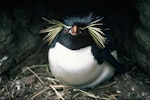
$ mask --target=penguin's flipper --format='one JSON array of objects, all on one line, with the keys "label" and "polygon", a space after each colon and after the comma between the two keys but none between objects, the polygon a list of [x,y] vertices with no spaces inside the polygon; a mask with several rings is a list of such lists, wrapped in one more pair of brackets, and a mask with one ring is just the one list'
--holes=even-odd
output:
[{"label": "penguin's flipper", "polygon": [[118,73],[122,73],[125,72],[125,66],[123,65],[119,62],[113,57],[108,49],[103,49],[101,53],[102,60],[103,58],[105,60],[112,65],[114,68],[115,66],[115,68]]}]

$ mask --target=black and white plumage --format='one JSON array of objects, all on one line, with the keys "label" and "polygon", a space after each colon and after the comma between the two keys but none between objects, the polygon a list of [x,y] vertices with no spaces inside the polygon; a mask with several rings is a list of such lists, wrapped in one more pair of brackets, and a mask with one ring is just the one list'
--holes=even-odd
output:
[{"label": "black and white plumage", "polygon": [[96,17],[95,17],[91,14],[88,15],[83,17],[74,17],[66,18],[63,23],[55,20],[50,20],[43,18],[47,21],[52,25],[46,29],[41,30],[41,33],[46,33],[48,32],[47,36],[43,39],[45,39],[50,43],[50,47],[48,55],[49,60],[50,68],[54,77],[66,84],[75,86],[81,88],[88,88],[93,87],[109,79],[114,75],[115,71],[120,72],[122,73],[124,70],[124,66],[120,63],[118,62],[117,58],[117,54],[115,50],[115,47],[113,39],[107,31],[107,30],[102,31],[100,27],[103,24],[99,22],[103,19],[102,18]]}]

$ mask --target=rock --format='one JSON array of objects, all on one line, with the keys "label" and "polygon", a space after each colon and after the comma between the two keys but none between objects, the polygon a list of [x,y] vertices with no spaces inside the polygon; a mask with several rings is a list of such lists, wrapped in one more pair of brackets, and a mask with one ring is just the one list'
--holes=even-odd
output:
[{"label": "rock", "polygon": [[128,34],[124,39],[122,39],[124,51],[126,55],[128,55],[129,59],[130,57],[136,66],[137,64],[137,67],[141,69],[144,73],[146,73],[150,75],[150,52],[149,54],[150,50],[150,21],[149,16],[150,18],[150,4],[149,0],[140,1],[140,0],[138,1],[140,2],[135,3],[137,4],[137,8],[139,13],[139,20],[136,24],[132,30],[133,30],[132,33]]},{"label": "rock", "polygon": [[148,74],[150,74],[150,52],[149,54],[150,48],[150,39],[149,41],[150,37],[150,32],[145,29],[141,27],[140,27],[136,29],[133,35],[134,35],[135,41],[135,45],[134,43],[135,47],[135,52],[133,52],[132,58],[134,58],[134,63],[136,63],[139,67],[141,69]]},{"label": "rock", "polygon": [[144,27],[150,31],[150,1],[148,0],[144,0],[140,1],[140,0],[137,2],[137,7],[139,14],[139,18],[142,25]]},{"label": "rock", "polygon": [[47,62],[47,57],[48,47],[46,43],[42,41],[42,36],[39,32],[43,27],[42,28],[44,21],[41,19],[44,15],[44,13],[36,13],[33,11],[38,9],[34,5],[32,10],[30,5],[28,8],[27,6],[23,7],[18,6],[12,9],[0,9],[0,22],[1,20],[0,29],[0,37],[1,35],[0,42],[0,59],[7,55],[8,59],[2,62],[0,68],[0,75],[10,76],[12,77],[18,74],[23,67],[36,64],[42,64]]}]

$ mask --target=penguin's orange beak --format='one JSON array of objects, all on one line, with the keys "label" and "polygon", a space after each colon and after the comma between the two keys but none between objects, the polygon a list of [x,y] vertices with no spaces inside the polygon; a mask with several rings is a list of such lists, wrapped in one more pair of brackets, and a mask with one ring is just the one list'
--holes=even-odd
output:
[{"label": "penguin's orange beak", "polygon": [[73,35],[77,35],[78,27],[76,25],[71,28],[69,33],[71,33]]}]

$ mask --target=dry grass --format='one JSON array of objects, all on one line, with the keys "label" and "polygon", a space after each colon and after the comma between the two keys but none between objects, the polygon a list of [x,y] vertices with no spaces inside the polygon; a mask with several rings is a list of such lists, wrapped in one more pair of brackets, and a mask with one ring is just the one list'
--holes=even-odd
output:
[{"label": "dry grass", "polygon": [[[117,100],[117,94],[96,94],[91,91],[93,90],[82,90],[75,87],[63,85],[59,80],[55,79],[49,70],[49,66],[47,65],[32,65],[34,66],[26,67],[25,67],[19,75],[13,80],[8,83],[1,89],[0,90],[0,94],[2,94],[4,96],[0,98],[1,99],[13,100],[11,99],[20,100],[60,100],[68,100],[72,99],[79,100],[77,99],[90,100]],[[114,82],[102,86],[97,88],[101,89],[100,88],[106,89],[110,87],[112,85],[116,83]]]}]

